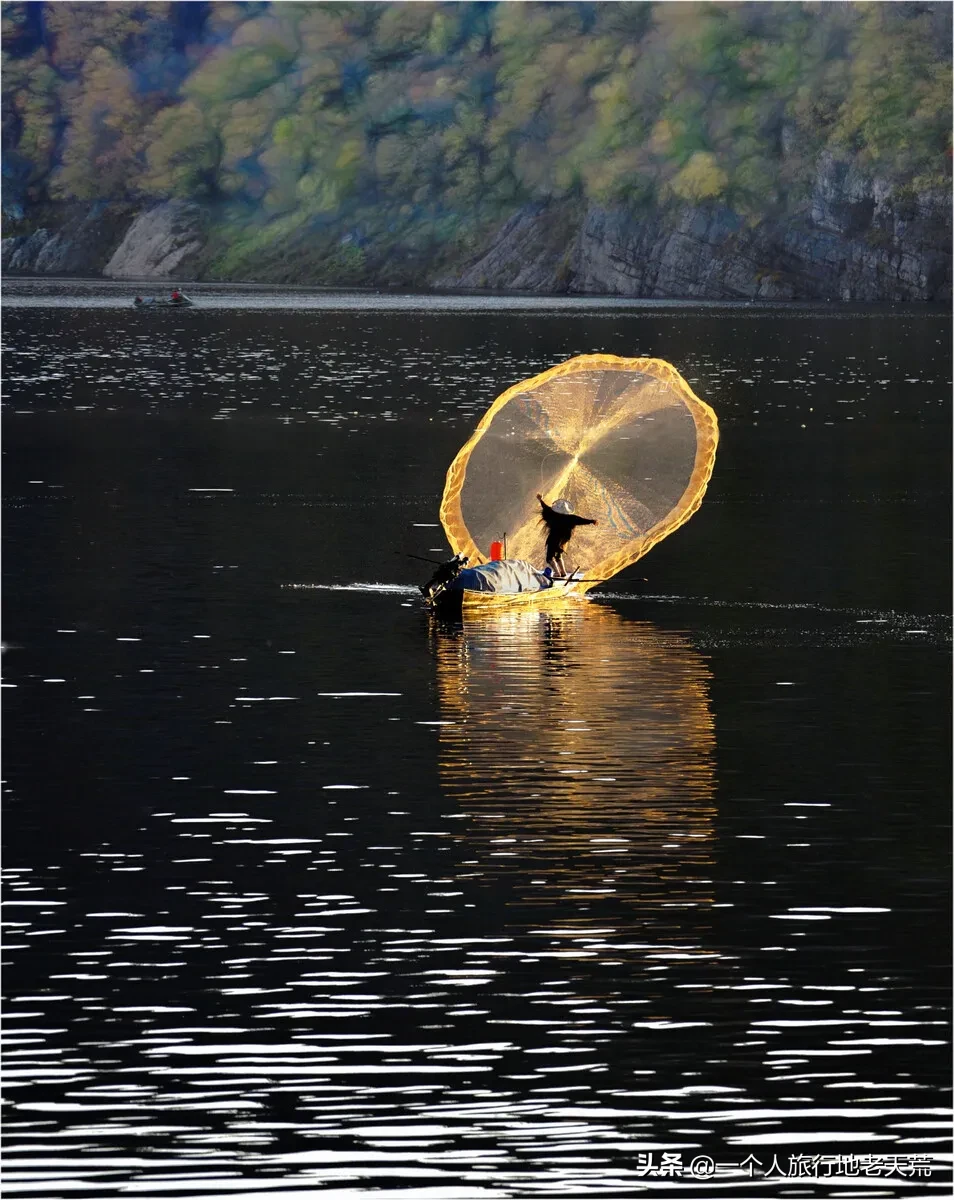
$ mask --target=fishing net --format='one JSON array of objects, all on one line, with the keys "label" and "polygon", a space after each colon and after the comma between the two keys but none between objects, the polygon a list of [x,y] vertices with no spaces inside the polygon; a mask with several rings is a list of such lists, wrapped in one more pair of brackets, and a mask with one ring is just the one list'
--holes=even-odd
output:
[{"label": "fishing net", "polygon": [[597,519],[597,525],[577,526],[567,552],[567,565],[585,569],[587,579],[573,590],[584,591],[636,561],[658,542],[685,522],[699,507],[713,468],[718,437],[717,417],[670,364],[658,359],[582,355],[514,386],[497,398],[448,469],[440,516],[453,552],[468,555],[472,562],[488,560],[492,542],[506,538],[506,555],[543,567],[546,531],[541,525],[538,492],[550,506],[562,497],[578,516]]}]

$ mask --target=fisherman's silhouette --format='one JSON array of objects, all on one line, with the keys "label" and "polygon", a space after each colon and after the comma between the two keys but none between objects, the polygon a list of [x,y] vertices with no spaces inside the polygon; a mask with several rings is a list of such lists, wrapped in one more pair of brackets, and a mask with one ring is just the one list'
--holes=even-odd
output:
[{"label": "fisherman's silhouette", "polygon": [[571,538],[576,527],[580,525],[597,525],[597,520],[576,516],[565,499],[557,499],[552,507],[544,501],[542,495],[538,493],[536,497],[541,503],[541,519],[548,529],[545,550],[547,563],[556,578],[566,578],[567,574],[563,559],[563,553]]},{"label": "fisherman's silhouette", "polygon": [[554,500],[552,507],[539,492],[535,494],[540,503],[540,519],[547,527],[546,546],[546,561],[557,580],[566,580],[566,567],[563,561],[563,553],[574,533],[574,529],[582,524],[597,524],[594,517],[577,517],[564,499]]}]

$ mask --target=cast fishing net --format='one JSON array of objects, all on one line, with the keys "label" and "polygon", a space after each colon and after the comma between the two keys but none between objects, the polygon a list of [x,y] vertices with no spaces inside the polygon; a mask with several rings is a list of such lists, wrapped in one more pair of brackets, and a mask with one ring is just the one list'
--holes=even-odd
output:
[{"label": "cast fishing net", "polygon": [[718,437],[717,417],[670,364],[658,359],[626,359],[608,355],[584,355],[509,388],[491,406],[448,470],[439,517],[454,553],[469,555],[472,562],[488,560],[492,542],[506,538],[507,556],[543,566],[546,530],[541,526],[538,492],[549,505],[563,497],[578,516],[596,518],[598,525],[577,527],[567,553],[568,566],[584,569],[587,579],[573,588],[582,592],[627,567],[687,520],[699,507],[713,468]]}]

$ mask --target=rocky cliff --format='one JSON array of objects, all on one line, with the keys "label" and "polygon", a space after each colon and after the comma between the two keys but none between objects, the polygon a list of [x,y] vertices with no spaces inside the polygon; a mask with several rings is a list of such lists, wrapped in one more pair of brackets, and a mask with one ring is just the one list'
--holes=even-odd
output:
[{"label": "rocky cliff", "polygon": [[95,276],[165,280],[182,271],[182,278],[193,278],[188,263],[204,245],[203,214],[197,206],[180,201],[169,201],[138,212],[130,206],[97,204],[84,209],[51,214],[52,220],[30,233],[2,238],[2,269],[9,274]]},{"label": "rocky cliff", "polygon": [[51,214],[51,220],[27,234],[2,238],[2,270],[10,274],[96,276],[101,274],[131,219],[131,212],[127,207],[101,203],[86,207],[70,206]]},{"label": "rocky cliff", "polygon": [[181,201],[170,201],[149,209],[135,217],[121,241],[103,268],[102,274],[111,278],[145,278],[168,279],[179,271],[189,274],[189,263],[203,247],[202,212],[196,205]]},{"label": "rocky cliff", "polygon": [[951,207],[948,195],[900,195],[889,186],[827,156],[820,163],[810,205],[798,217],[768,218],[752,226],[727,208],[686,206],[665,212],[638,213],[594,207],[587,209],[569,236],[564,218],[543,207],[528,207],[508,219],[486,250],[459,272],[446,274],[437,282],[444,287],[610,294],[634,297],[730,299],[734,298],[823,299],[870,301],[935,301],[951,299]]},{"label": "rocky cliff", "polygon": [[[625,297],[725,299],[748,298],[878,301],[947,301],[951,299],[951,203],[948,194],[913,194],[866,175],[826,154],[819,163],[811,199],[794,215],[770,215],[753,224],[727,208],[712,205],[641,211],[551,204],[526,206],[509,217],[468,261],[453,261],[438,273],[425,258],[409,266],[410,285],[422,288],[620,295]],[[2,266],[9,273],[103,275],[113,278],[194,280],[207,272],[207,214],[193,204],[171,200],[137,213],[101,205],[71,216],[60,226],[2,240]],[[384,258],[375,255],[373,242],[367,246],[365,276],[348,280],[373,286],[388,278]],[[315,277],[305,271],[287,282],[333,284],[339,281],[331,268]],[[254,260],[242,277],[255,277]]]}]

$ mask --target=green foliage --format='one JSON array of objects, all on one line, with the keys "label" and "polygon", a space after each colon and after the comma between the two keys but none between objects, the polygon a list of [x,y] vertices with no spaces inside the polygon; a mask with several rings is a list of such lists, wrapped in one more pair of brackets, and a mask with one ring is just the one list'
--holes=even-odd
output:
[{"label": "green foliage", "polygon": [[[685,2],[508,3],[504,2],[228,2],[210,4],[201,29],[182,23],[181,4],[117,2],[44,4],[42,28],[22,2],[3,4],[3,142],[7,174],[28,197],[94,199],[141,195],[221,201],[235,220],[224,225],[240,256],[267,252],[315,219],[346,230],[359,218],[380,239],[413,239],[419,226],[436,246],[508,214],[521,202],[557,199],[611,205],[726,204],[753,221],[770,209],[795,211],[812,186],[822,152],[848,159],[900,188],[944,187],[950,176],[951,80],[949,9],[943,3]],[[356,273],[358,242],[324,255]]]},{"label": "green foliage", "polygon": [[[909,172],[929,153],[940,156],[950,145],[950,76],[945,63],[938,60],[929,13],[915,6],[862,4],[860,19],[853,33],[847,92],[833,129],[836,145],[857,151],[864,160],[876,167],[898,167]],[[900,41],[907,52],[901,57],[896,50]]]},{"label": "green foliage", "polygon": [[267,255],[298,232],[307,218],[302,212],[272,220],[265,227],[236,225],[219,229],[214,236],[213,255],[210,269],[213,277],[227,278],[240,275],[247,264]]},{"label": "green foliage", "polygon": [[159,112],[145,132],[146,164],[142,187],[146,193],[162,198],[178,197],[183,198],[214,199],[217,194],[217,180],[221,154],[221,142],[200,107],[191,100],[166,108]]},{"label": "green foliage", "polygon": [[28,186],[40,183],[48,178],[56,162],[59,109],[56,74],[44,60],[41,52],[24,59],[5,59],[3,65],[4,101],[3,112],[4,144],[16,146],[15,155],[25,182]]}]

